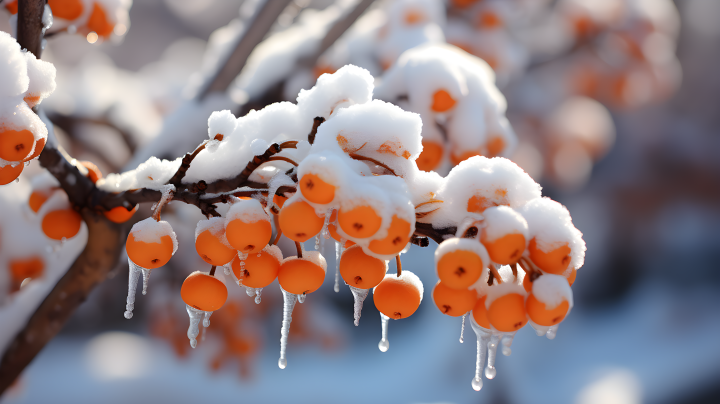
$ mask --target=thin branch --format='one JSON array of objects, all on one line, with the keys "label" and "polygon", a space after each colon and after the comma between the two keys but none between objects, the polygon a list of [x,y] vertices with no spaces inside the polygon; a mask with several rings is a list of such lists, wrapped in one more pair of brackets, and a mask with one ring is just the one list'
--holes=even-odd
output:
[{"label": "thin branch", "polygon": [[[45,0],[18,0],[17,27],[17,40],[21,47],[32,53],[36,58],[40,58],[42,52],[43,26],[42,17],[44,12]],[[5,81],[7,78],[3,78]]]},{"label": "thin branch", "polygon": [[192,162],[195,158],[201,151],[205,149],[207,142],[204,142],[199,146],[192,152],[188,153],[184,156],[182,160],[181,165],[173,176],[167,183],[172,184],[177,187],[180,185],[182,180],[186,174]]},{"label": "thin branch", "polygon": [[400,257],[400,254],[396,255],[396,261],[397,273],[397,277],[400,277],[402,273],[402,265]]},{"label": "thin branch", "polygon": [[314,119],[313,126],[310,133],[308,135],[308,141],[311,145],[314,143],[318,128],[325,120],[325,118],[321,117],[315,117]]},{"label": "thin branch", "polygon": [[397,175],[394,170],[393,171],[390,167],[383,163],[375,159],[365,156],[359,155],[355,153],[349,153],[348,156],[356,160],[367,161],[373,162],[372,163],[385,169],[390,172],[393,176],[397,176]]},{"label": "thin branch", "polygon": [[414,235],[416,237],[427,237],[434,240],[438,244],[442,243],[446,236],[454,236],[457,231],[457,227],[449,227],[437,229],[433,227],[431,223],[421,223],[417,222],[416,225],[416,229]]},{"label": "thin branch", "polygon": [[275,161],[284,161],[289,163],[296,167],[298,166],[298,163],[291,159],[286,157],[280,156],[273,156],[275,157],[270,157],[268,160],[268,162]]}]

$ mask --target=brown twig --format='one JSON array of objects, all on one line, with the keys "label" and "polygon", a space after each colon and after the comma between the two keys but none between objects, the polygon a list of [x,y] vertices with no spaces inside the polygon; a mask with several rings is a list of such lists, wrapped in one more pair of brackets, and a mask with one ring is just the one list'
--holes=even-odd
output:
[{"label": "brown twig", "polygon": [[400,254],[396,255],[396,261],[397,273],[397,277],[400,277],[402,273],[402,266],[400,256]]},{"label": "brown twig", "polygon": [[416,228],[414,236],[419,237],[427,237],[434,240],[438,244],[442,243],[446,236],[454,236],[457,231],[457,227],[449,227],[437,229],[433,227],[431,223],[421,223],[417,222],[415,226]]},{"label": "brown twig", "polygon": [[325,120],[325,118],[321,117],[315,117],[311,131],[308,136],[308,141],[311,145],[314,143],[318,128]]},{"label": "brown twig", "polygon": [[393,170],[385,164],[375,159],[365,156],[359,155],[355,153],[349,153],[348,156],[356,160],[367,161],[374,163],[374,164],[383,168],[390,172],[392,175],[397,176],[397,175],[394,170]]},{"label": "brown twig", "polygon": [[205,149],[207,142],[204,142],[199,146],[192,152],[186,153],[181,162],[181,165],[173,176],[167,183],[177,186],[176,187],[180,185],[182,180],[186,174],[192,162],[195,158],[201,151]]},{"label": "brown twig", "polygon": [[210,270],[209,273],[210,276],[214,276],[215,275],[216,267],[217,266],[213,265]]},{"label": "brown twig", "polygon": [[490,271],[490,272],[497,282],[499,284],[503,284],[502,279],[498,271],[493,264],[490,264],[488,267]]},{"label": "brown twig", "polygon": [[275,157],[270,157],[268,160],[268,162],[275,161],[284,161],[289,163],[296,167],[298,166],[298,163],[291,159],[283,156],[273,156]]}]

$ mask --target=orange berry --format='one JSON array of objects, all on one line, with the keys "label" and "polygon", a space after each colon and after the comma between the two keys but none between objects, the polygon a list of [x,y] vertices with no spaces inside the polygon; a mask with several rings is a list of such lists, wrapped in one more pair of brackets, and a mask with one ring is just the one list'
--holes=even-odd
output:
[{"label": "orange berry", "polygon": [[452,0],[453,5],[454,5],[461,8],[467,7],[478,1],[479,0]]},{"label": "orange berry", "polygon": [[150,269],[154,269],[165,265],[172,257],[174,248],[172,239],[170,235],[165,235],[161,237],[159,243],[139,241],[136,240],[134,235],[131,231],[126,242],[126,249],[128,257],[137,265],[143,268]]},{"label": "orange berry", "polygon": [[437,91],[433,95],[433,103],[431,107],[433,111],[441,113],[449,110],[455,106],[456,102],[446,90],[442,89]]},{"label": "orange berry", "polygon": [[12,162],[18,162],[30,155],[34,142],[34,136],[29,130],[24,129],[19,131],[11,130],[6,130],[0,133],[0,158]]},{"label": "orange berry", "polygon": [[553,309],[547,309],[546,304],[541,302],[532,294],[530,294],[526,302],[526,308],[528,317],[535,323],[542,326],[551,326],[560,323],[566,316],[569,310],[569,304],[565,299]]},{"label": "orange berry", "polygon": [[493,241],[487,240],[485,228],[483,229],[481,239],[483,244],[487,250],[491,260],[496,263],[503,265],[509,265],[515,263],[521,258],[526,246],[526,242],[525,237],[521,234],[514,233],[503,236]]},{"label": "orange berry", "polygon": [[494,300],[488,309],[487,314],[489,321],[496,330],[503,332],[513,332],[518,330],[524,326],[528,321],[525,309],[525,297],[517,293],[509,293]]},{"label": "orange berry", "polygon": [[406,11],[404,18],[406,25],[414,25],[426,21],[426,15],[419,10],[411,9]]},{"label": "orange berry", "polygon": [[303,200],[298,199],[289,204],[284,206],[279,215],[279,223],[284,235],[294,241],[303,242],[313,237],[321,231],[324,224],[324,216],[318,216],[313,207]]},{"label": "orange berry", "polygon": [[314,75],[316,79],[320,77],[321,75],[326,74],[331,74],[335,73],[336,69],[334,67],[327,65],[317,65],[313,70]]},{"label": "orange berry", "polygon": [[382,219],[371,206],[365,205],[361,205],[348,210],[340,209],[338,213],[338,223],[341,229],[349,236],[355,238],[367,238],[373,236],[380,228],[382,224]]},{"label": "orange berry", "polygon": [[97,2],[93,4],[93,8],[90,16],[87,22],[87,26],[89,30],[96,32],[99,36],[104,37],[108,37],[112,33],[114,28],[114,24],[109,21],[107,17],[106,12]]},{"label": "orange berry", "polygon": [[462,162],[472,157],[477,156],[482,156],[483,152],[479,150],[470,150],[461,153],[459,155],[454,152],[451,153],[450,158],[453,165],[458,165]]},{"label": "orange berry", "polygon": [[567,279],[570,286],[572,286],[575,281],[577,273],[577,271],[574,267]]},{"label": "orange berry", "polygon": [[503,21],[496,13],[489,11],[484,12],[480,13],[477,19],[477,27],[485,29],[490,29],[497,28],[503,25]]},{"label": "orange berry", "polygon": [[384,260],[378,259],[365,254],[360,246],[354,246],[344,251],[340,260],[339,267],[340,274],[345,282],[349,285],[362,289],[370,289],[378,285],[383,279],[387,270],[387,265]]},{"label": "orange berry", "polygon": [[249,254],[244,261],[244,269],[241,269],[240,260],[238,257],[232,261],[232,269],[236,277],[241,280],[243,285],[254,288],[262,288],[267,286],[277,278],[280,268],[280,262],[277,257],[266,250],[257,253]]},{"label": "orange berry", "polygon": [[477,241],[468,239],[449,239],[440,244],[454,247],[450,252],[445,252],[439,247],[436,251],[436,267],[439,279],[447,286],[453,289],[466,289],[477,281],[483,273],[483,270],[488,263],[487,256],[483,257],[481,251],[485,249]]},{"label": "orange berry", "polygon": [[498,156],[502,153],[506,146],[506,144],[503,138],[499,136],[495,136],[490,139],[487,144],[488,157],[494,157]]},{"label": "orange berry", "polygon": [[273,196],[273,202],[281,209],[283,208],[285,201],[287,201],[288,198],[283,196],[277,195],[277,194]]},{"label": "orange berry", "polygon": [[103,177],[102,173],[98,167],[93,163],[89,161],[81,161],[78,163],[85,167],[88,171],[87,178],[91,180],[91,182],[96,183],[97,181]]},{"label": "orange berry", "polygon": [[117,207],[113,208],[108,211],[103,212],[104,216],[109,220],[115,223],[123,223],[129,220],[139,208],[139,205],[136,205],[133,209],[129,210],[122,206]]},{"label": "orange berry", "polygon": [[37,213],[44,203],[46,202],[50,195],[48,193],[39,191],[33,191],[30,196],[28,202],[30,208],[33,212]]},{"label": "orange berry", "polygon": [[395,255],[401,252],[405,247],[409,241],[411,234],[411,225],[409,222],[394,215],[389,228],[388,229],[388,234],[384,239],[376,240],[372,240],[369,244],[369,250],[376,254],[389,255]]},{"label": "orange berry", "polygon": [[42,226],[42,230],[47,237],[56,240],[69,239],[75,236],[80,230],[82,219],[79,213],[70,208],[65,209],[61,209],[49,212],[43,217],[41,225]]},{"label": "orange berry", "polygon": [[531,281],[530,280],[530,275],[526,273],[523,279],[522,285],[526,292],[528,292],[528,293],[532,291],[532,286],[533,282]]},{"label": "orange berry", "polygon": [[334,200],[336,187],[334,185],[330,184],[322,179],[316,174],[309,173],[302,176],[300,180],[300,191],[305,199],[310,202],[320,204],[328,204]]},{"label": "orange berry", "polygon": [[477,294],[474,290],[464,289],[461,290],[449,288],[440,281],[439,280],[433,291],[433,300],[440,311],[444,314],[454,317],[462,316],[464,314],[472,310],[478,298]]},{"label": "orange berry", "polygon": [[198,310],[210,312],[218,310],[223,306],[227,299],[228,293],[227,288],[223,282],[213,276],[197,271],[189,275],[182,284],[181,291],[181,299],[188,305]]},{"label": "orange berry", "polygon": [[11,14],[17,14],[18,10],[18,4],[17,0],[9,0],[11,1],[6,1],[4,5],[7,11]]},{"label": "orange berry", "polygon": [[0,185],[4,185],[8,184],[18,178],[22,172],[24,168],[24,164],[18,164],[14,167],[8,164],[0,168]]},{"label": "orange berry", "polygon": [[437,142],[429,141],[422,141],[423,150],[417,159],[416,163],[419,169],[425,171],[431,171],[438,167],[442,158],[443,154],[443,146]]},{"label": "orange berry", "polygon": [[201,232],[196,238],[195,243],[196,251],[204,261],[212,265],[221,266],[230,262],[237,255],[237,251],[223,243],[220,238],[224,236],[223,234],[213,234],[210,229]]},{"label": "orange berry", "polygon": [[259,252],[268,244],[272,236],[272,226],[268,220],[262,219],[251,222],[247,222],[239,218],[228,221],[225,230],[225,235],[230,245],[235,249],[242,253],[250,254]]},{"label": "orange berry", "polygon": [[17,259],[9,261],[9,267],[13,282],[19,287],[19,285],[24,279],[29,278],[35,279],[43,275],[44,267],[44,263],[42,259],[36,256],[24,259]]},{"label": "orange berry", "polygon": [[339,242],[343,241],[342,240],[342,237],[337,233],[337,229],[335,224],[334,223],[330,223],[328,226],[328,230],[332,238]]},{"label": "orange berry", "polygon": [[419,307],[422,299],[422,291],[417,285],[419,279],[413,274],[408,271],[403,271],[401,277],[398,277],[394,274],[387,274],[383,280],[374,288],[373,295],[374,302],[377,309],[388,317],[394,319],[399,319],[406,318],[413,314]]},{"label": "orange berry", "polygon": [[46,139],[44,138],[40,138],[35,144],[35,148],[32,154],[27,157],[23,159],[23,163],[31,160],[39,156],[42,151],[43,150],[46,143]]},{"label": "orange berry", "polygon": [[488,319],[488,312],[485,304],[486,302],[487,296],[481,296],[477,301],[473,308],[472,313],[473,318],[478,325],[486,329],[490,329],[491,325]]},{"label": "orange berry", "polygon": [[52,11],[54,17],[61,18],[67,20],[74,20],[78,18],[82,14],[83,10],[83,2],[80,0],[49,0],[48,3]]},{"label": "orange berry", "polygon": [[278,274],[278,281],[281,287],[286,291],[293,294],[306,294],[311,293],[318,289],[323,283],[325,276],[325,269],[319,265],[309,260],[302,258],[296,258],[284,261],[281,265]]},{"label": "orange berry", "polygon": [[30,108],[32,108],[40,102],[40,95],[36,95],[28,94],[23,99]]},{"label": "orange berry", "polygon": [[571,250],[567,242],[549,252],[546,252],[537,247],[536,239],[534,237],[530,242],[528,248],[531,260],[541,269],[545,272],[560,275],[566,271],[571,261]]}]

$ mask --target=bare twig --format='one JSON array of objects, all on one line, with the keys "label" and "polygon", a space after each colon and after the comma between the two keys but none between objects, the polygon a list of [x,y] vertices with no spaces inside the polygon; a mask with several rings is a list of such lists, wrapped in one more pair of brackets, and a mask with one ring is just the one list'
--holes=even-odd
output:
[{"label": "bare twig", "polygon": [[308,141],[311,145],[312,144],[314,143],[318,128],[325,120],[325,118],[321,117],[315,117],[314,120],[312,129],[308,136]]},{"label": "bare twig", "polygon": [[390,167],[383,163],[375,159],[365,156],[360,155],[355,153],[349,153],[348,156],[356,160],[367,161],[369,161],[376,165],[385,169],[392,174],[392,175],[397,176],[397,175],[394,170],[393,171]]},{"label": "bare twig", "polygon": [[[21,47],[32,53],[39,59],[42,52],[42,30],[43,26],[42,17],[44,12],[45,0],[18,0],[17,40]],[[8,78],[2,78],[5,80]]]}]

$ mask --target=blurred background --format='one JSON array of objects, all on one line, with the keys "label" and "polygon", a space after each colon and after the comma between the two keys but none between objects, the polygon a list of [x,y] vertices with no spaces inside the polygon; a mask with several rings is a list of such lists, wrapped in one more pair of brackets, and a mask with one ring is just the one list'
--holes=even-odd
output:
[{"label": "blurred background", "polygon": [[[358,328],[352,325],[352,294],[345,286],[333,293],[334,249],[329,241],[323,246],[329,269],[325,285],[294,310],[287,369],[277,369],[282,308],[280,289],[271,284],[259,305],[235,287],[225,307],[213,315],[211,325],[197,349],[190,349],[186,335],[188,319],[178,291],[184,277],[199,264],[190,235],[200,214],[191,207],[173,205],[168,219],[180,236],[179,256],[153,275],[147,296],[138,296],[133,321],[123,319],[128,267],[122,259],[108,280],[98,288],[2,398],[2,403],[102,403],[151,402],[195,403],[205,400],[248,402],[344,403],[377,402],[410,403],[720,403],[720,227],[720,114],[720,0],[617,0],[645,11],[619,18],[605,1],[551,1],[515,0],[506,3],[483,0],[476,2],[451,1],[440,24],[445,40],[486,59],[497,72],[499,89],[508,99],[508,116],[521,142],[512,158],[543,186],[543,194],[566,205],[588,246],[586,260],[574,286],[575,307],[552,341],[536,336],[528,326],[517,334],[509,357],[498,357],[497,376],[476,393],[470,386],[475,364],[475,337],[469,326],[460,344],[460,319],[444,316],[433,306],[429,292],[436,279],[433,263],[434,242],[427,248],[412,246],[402,265],[418,274],[427,288],[423,303],[415,316],[389,324],[390,351],[379,352],[380,317],[369,297]],[[95,162],[104,173],[117,172],[129,163],[135,147],[148,144],[161,129],[163,119],[191,95],[211,34],[243,14],[243,0],[135,0],[129,10],[129,24],[102,44],[82,35],[59,35],[49,38],[43,57],[58,68],[58,89],[44,104],[64,147],[76,158]],[[334,70],[353,59],[355,50],[373,56],[366,66],[376,77],[382,75],[383,58],[393,54],[382,40],[363,49],[348,37],[322,58],[311,74]],[[295,0],[276,22],[273,33],[297,23],[302,8],[322,10],[333,1]],[[307,88],[307,72],[293,71],[275,98],[293,100],[298,88]],[[380,21],[360,20],[367,28],[356,37],[391,23],[392,7],[384,3],[369,12]],[[40,171],[34,162],[11,192],[28,197],[30,177]],[[5,11],[0,11],[0,30],[11,30]]]}]

